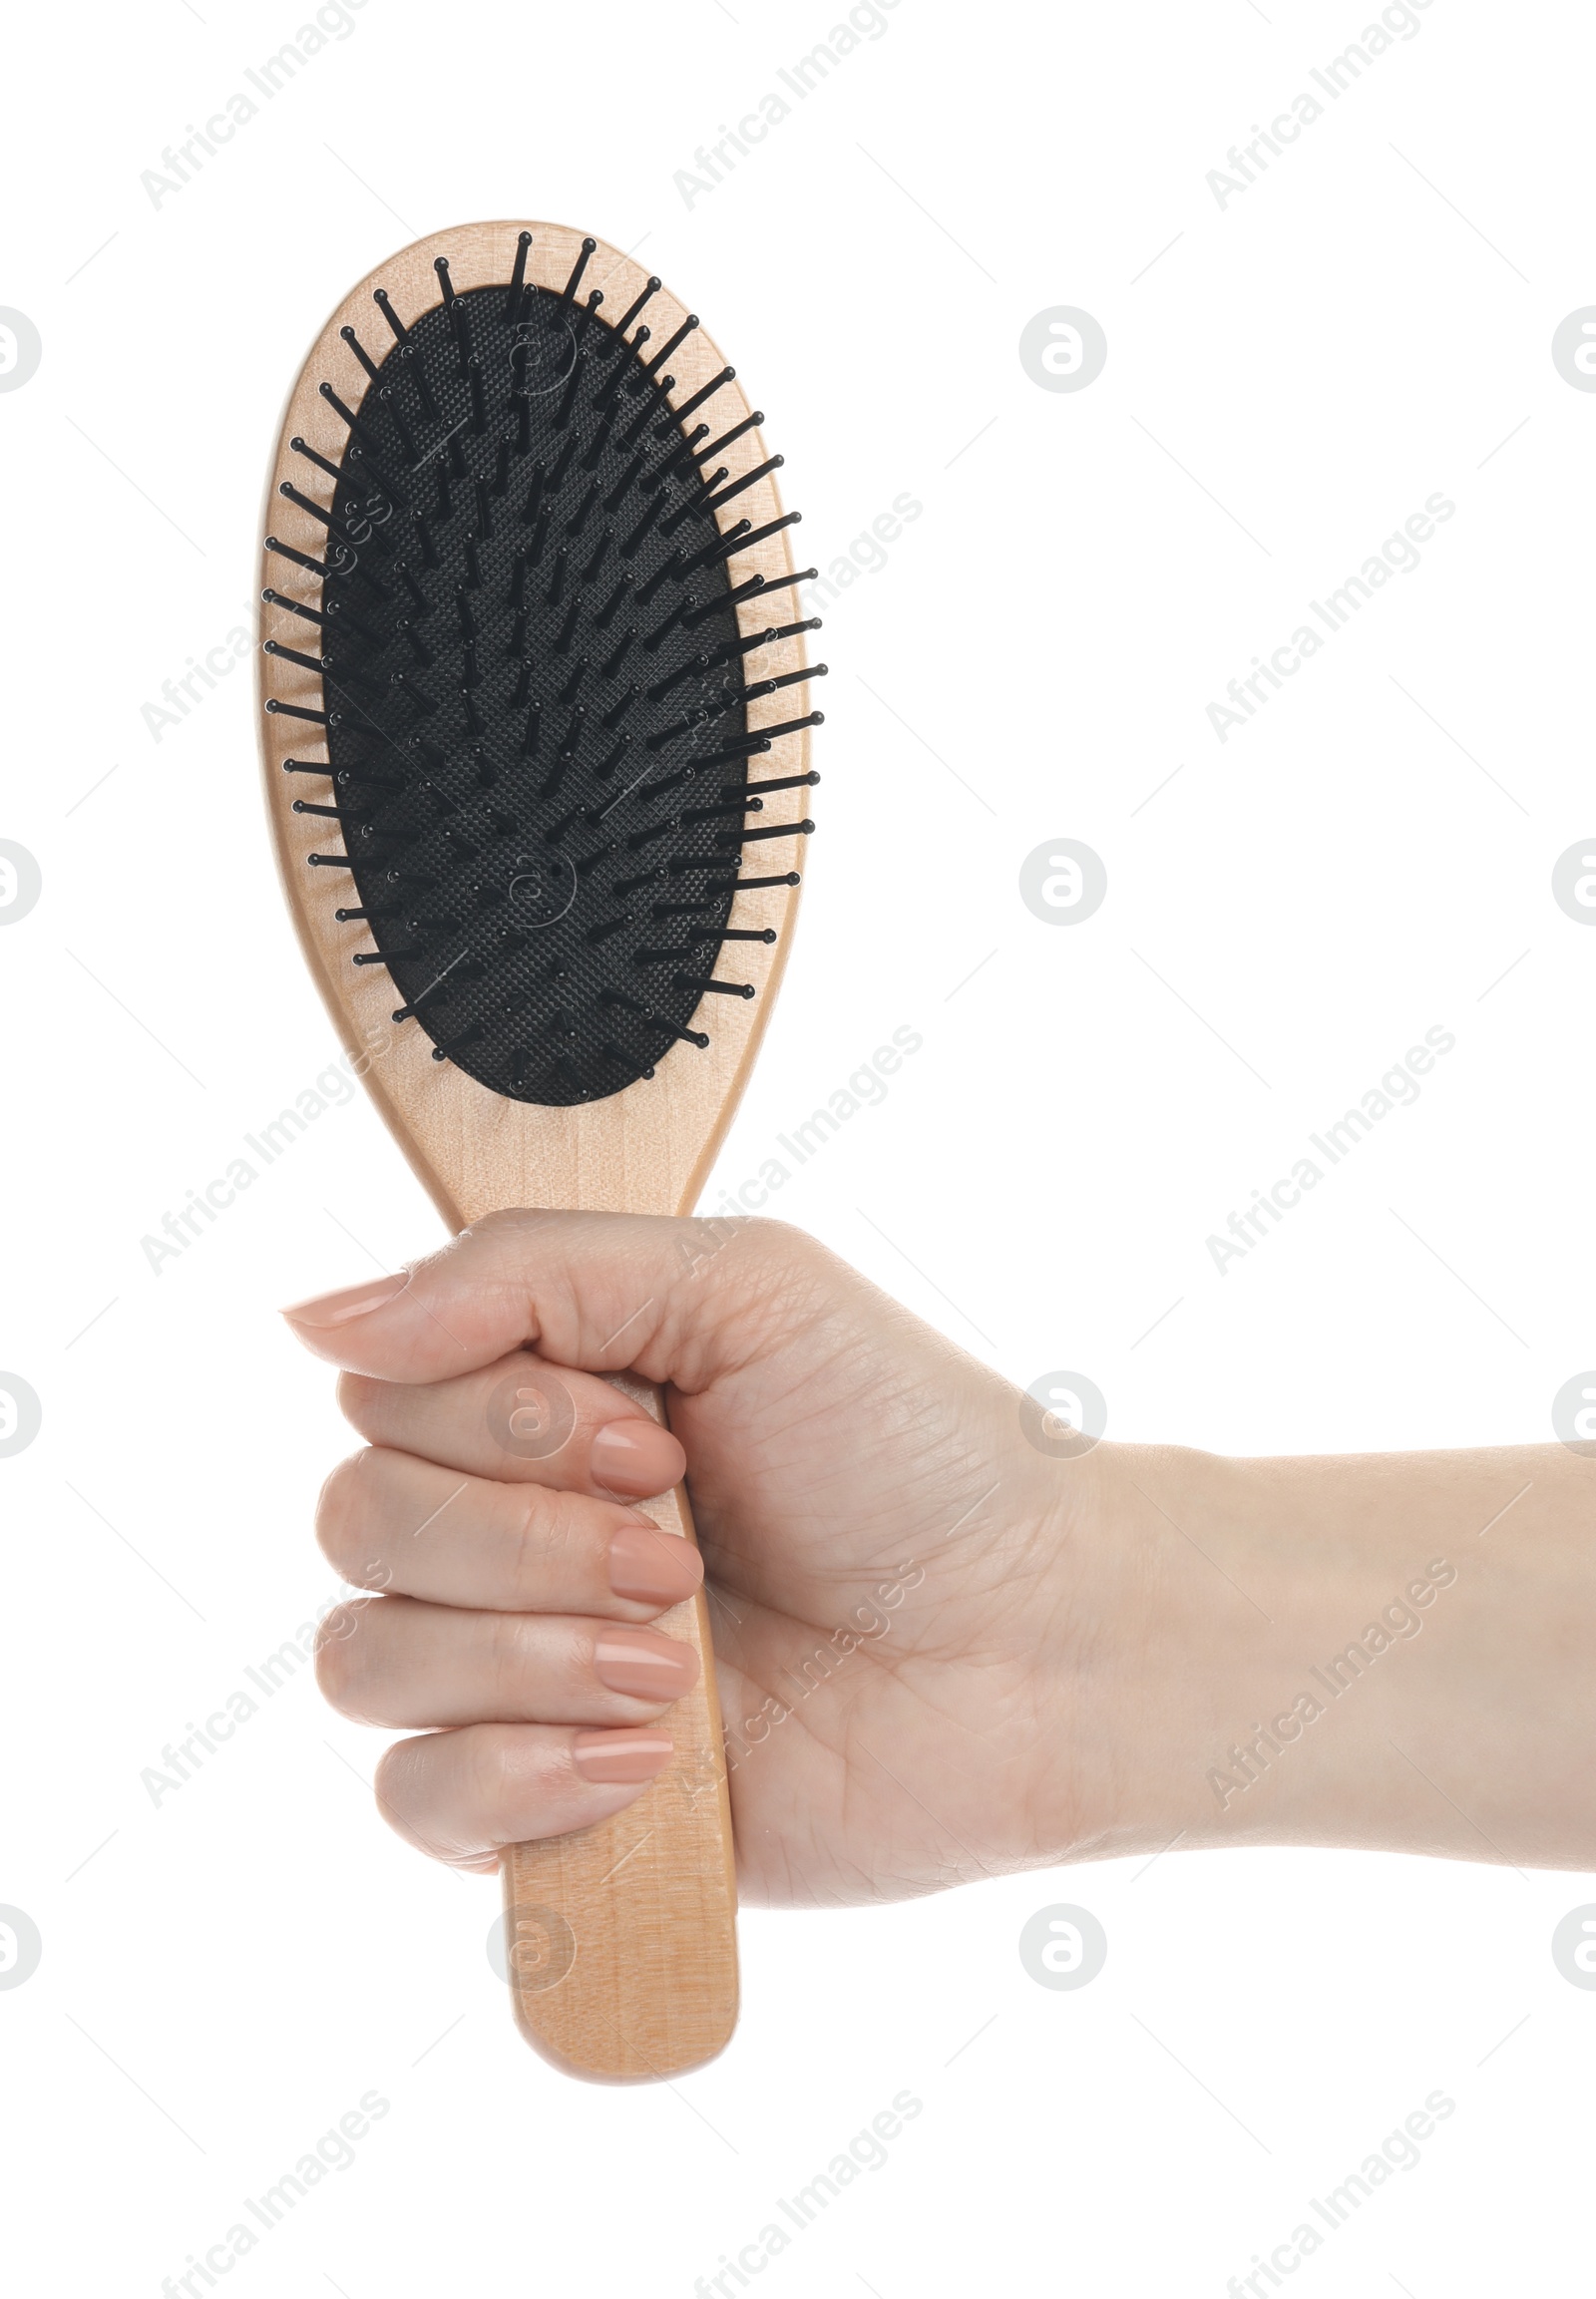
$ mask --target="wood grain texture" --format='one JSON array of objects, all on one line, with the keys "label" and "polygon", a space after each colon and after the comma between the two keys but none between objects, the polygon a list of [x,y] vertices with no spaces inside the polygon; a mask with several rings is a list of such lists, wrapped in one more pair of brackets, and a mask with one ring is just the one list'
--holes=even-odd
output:
[{"label": "wood grain texture", "polygon": [[[777,931],[776,943],[736,946],[754,999],[706,998],[694,1022],[711,1036],[707,1050],[676,1043],[647,1080],[598,1102],[558,1110],[499,1097],[450,1063],[435,1063],[422,1029],[392,1022],[393,989],[383,969],[350,962],[370,943],[363,924],[336,922],[337,879],[306,864],[318,841],[314,819],[294,815],[283,760],[323,757],[320,729],[261,710],[260,727],[267,805],[282,882],[305,957],[347,1052],[444,1219],[456,1232],[490,1212],[519,1206],[679,1214],[693,1207],[748,1076],[788,955],[798,890],[779,886],[737,894],[730,924]],[[700,1687],[670,1712],[676,1759],[622,1815],[590,1831],[509,1851],[505,1863],[514,2000],[522,2030],[547,2057],[576,2074],[617,2082],[666,2078],[703,2062],[724,2046],[736,2019],[735,1903],[729,1806],[706,1607],[701,1596],[658,1624],[699,1651]],[[294,436],[337,464],[348,432],[317,389],[324,380],[358,413],[369,379],[338,332],[346,324],[386,348],[371,290],[382,285],[407,325],[442,299],[433,258],[446,255],[457,291],[510,279],[520,231],[534,234],[526,275],[544,287],[564,288],[584,235],[561,225],[507,221],[454,227],[404,248],[360,283],[328,319],[290,393],[270,475],[264,532],[319,558],[326,531],[277,492],[285,479],[324,506],[332,486],[288,446]],[[583,280],[618,315],[648,276],[624,254],[598,241]],[[727,363],[702,327],[671,354],[672,402],[680,405]],[[261,653],[258,698],[323,708],[320,675]],[[794,572],[786,530],[735,559],[735,580],[759,572],[773,584]],[[723,530],[744,516],[757,528],[782,515],[774,477],[766,475],[717,517]],[[742,636],[798,619],[790,590],[737,603]],[[316,579],[263,552],[262,583],[313,604]],[[781,737],[759,771],[786,775],[808,771],[807,729]],[[803,639],[795,634],[760,651],[761,679],[804,667]],[[667,340],[688,313],[666,287],[647,306],[655,343]],[[263,603],[260,636],[304,649],[306,624]],[[758,876],[801,867],[803,839],[762,842]],[[724,451],[732,481],[768,460],[757,428]],[[735,380],[714,398],[717,432],[753,412]],[[686,1495],[682,1489],[652,1506],[658,1522],[693,1537]],[[791,709],[781,693],[749,704],[749,731],[779,721]],[[662,1416],[658,1392],[623,1379],[619,1385]]]}]

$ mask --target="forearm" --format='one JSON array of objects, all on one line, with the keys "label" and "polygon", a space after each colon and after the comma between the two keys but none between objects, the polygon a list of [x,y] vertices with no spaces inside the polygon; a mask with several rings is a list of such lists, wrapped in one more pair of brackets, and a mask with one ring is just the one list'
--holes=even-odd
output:
[{"label": "forearm", "polygon": [[[1106,1854],[1179,1838],[1189,1846],[1241,1842],[1357,1846],[1547,1866],[1596,1867],[1596,1463],[1559,1446],[1442,1454],[1231,1461],[1179,1450],[1102,1447],[1092,1467],[1098,1486],[1092,1675],[1113,1666],[1120,1684],[1107,1704],[1086,1688],[1081,1716],[1092,1720],[1068,1765],[1077,1812],[1106,1814],[1107,1826],[1075,1849]],[[1110,1663],[1105,1627],[1119,1621],[1118,1653]],[[1105,1727],[1110,1710],[1121,1721],[1117,1746]]]}]

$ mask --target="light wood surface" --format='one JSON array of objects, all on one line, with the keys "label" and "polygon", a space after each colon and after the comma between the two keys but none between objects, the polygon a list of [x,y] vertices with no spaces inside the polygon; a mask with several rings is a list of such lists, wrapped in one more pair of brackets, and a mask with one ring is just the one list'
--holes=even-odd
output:
[{"label": "light wood surface", "polygon": [[[658,1064],[655,1077],[599,1102],[557,1110],[497,1096],[450,1063],[435,1063],[424,1031],[390,1021],[395,994],[384,969],[350,962],[371,941],[364,925],[334,920],[349,881],[306,864],[319,842],[314,820],[290,812],[306,781],[282,773],[283,760],[324,757],[319,728],[260,712],[266,800],[284,889],[306,958],[346,1050],[446,1222],[456,1231],[489,1212],[518,1206],[675,1214],[691,1211],[745,1083],[788,955],[798,890],[778,886],[737,895],[730,924],[777,930],[775,945],[736,944],[739,974],[757,988],[754,999],[705,998],[693,1022],[711,1037],[707,1050],[678,1042]],[[553,2062],[583,2077],[619,2082],[669,2078],[718,2053],[735,2025],[737,1996],[732,1835],[707,1612],[702,1596],[658,1624],[699,1651],[700,1686],[669,1713],[677,1752],[671,1766],[615,1819],[573,1835],[510,1850],[505,1862],[512,1991],[522,2032]],[[433,258],[446,255],[457,291],[510,279],[520,231],[533,232],[527,277],[563,289],[585,235],[561,225],[507,221],[450,228],[402,250],[363,280],[328,319],[290,394],[269,479],[263,532],[319,559],[326,532],[276,491],[284,478],[324,505],[332,486],[288,446],[295,434],[336,464],[348,433],[317,389],[324,380],[358,413],[368,379],[338,329],[350,324],[379,361],[390,339],[371,292],[381,285],[407,325],[441,299]],[[645,270],[600,240],[580,290],[603,289],[605,311],[618,316],[645,284]],[[259,698],[323,708],[320,675],[260,653]],[[727,363],[702,327],[670,355],[679,406]],[[733,580],[761,572],[772,584],[794,571],[786,529],[733,561]],[[742,636],[801,618],[792,589],[737,604]],[[743,516],[761,528],[783,510],[771,475],[716,515],[724,529]],[[314,605],[320,584],[275,555],[262,555],[262,584]],[[749,876],[803,868],[803,839],[766,840],[749,850]],[[807,730],[795,731],[758,762],[760,776],[808,771]],[[666,287],[646,307],[654,344],[664,343],[688,313]],[[803,667],[803,638],[795,635],[759,651],[760,679]],[[307,651],[303,621],[263,603],[260,635]],[[724,452],[732,481],[768,459],[759,431],[751,430]],[[737,380],[713,398],[716,435],[753,413]],[[686,1492],[651,1505],[657,1521],[692,1538]],[[793,714],[781,692],[749,705],[750,731]],[[617,1384],[663,1417],[658,1391],[624,1379]],[[791,792],[797,818],[809,793]]]}]

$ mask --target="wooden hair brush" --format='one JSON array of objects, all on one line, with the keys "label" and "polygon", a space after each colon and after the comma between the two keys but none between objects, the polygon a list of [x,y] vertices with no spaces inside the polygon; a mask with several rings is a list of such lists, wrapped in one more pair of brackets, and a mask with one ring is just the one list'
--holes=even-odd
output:
[{"label": "wooden hair brush", "polygon": [[[452,1229],[515,1206],[688,1213],[736,1107],[782,970],[795,903],[809,772],[805,653],[788,531],[756,412],[696,317],[621,252],[560,225],[462,225],[406,247],[347,296],[316,340],[290,396],[271,475],[262,595],[262,751],[278,863],[308,964],[379,1109]],[[732,1835],[707,1611],[702,1593],[657,1624],[697,1648],[700,1680],[670,1714],[675,1759],[626,1810],[598,1826],[505,1853],[510,1978],[522,2031],[557,2066],[599,2081],[661,2080],[705,2062],[728,2041],[737,2007]],[[693,1537],[684,1488],[652,1507],[657,1523]],[[625,1378],[617,1384],[663,1419],[660,1391]]]}]

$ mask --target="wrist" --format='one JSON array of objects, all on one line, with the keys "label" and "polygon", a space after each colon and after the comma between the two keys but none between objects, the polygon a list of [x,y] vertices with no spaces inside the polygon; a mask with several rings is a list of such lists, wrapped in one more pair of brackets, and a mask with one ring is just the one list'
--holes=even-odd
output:
[{"label": "wrist", "polygon": [[1585,1866],[1596,1856],[1596,1815],[1585,1757],[1596,1731],[1596,1613],[1585,1560],[1596,1467],[1559,1447],[1427,1456],[1231,1460],[1183,1449],[1098,1445],[1067,1493],[1060,1486],[1050,1520],[1063,1602],[1050,1608],[1038,1802],[1042,1858],[1086,1857],[1226,1843],[1290,1843],[1429,1851],[1460,1857]]}]

